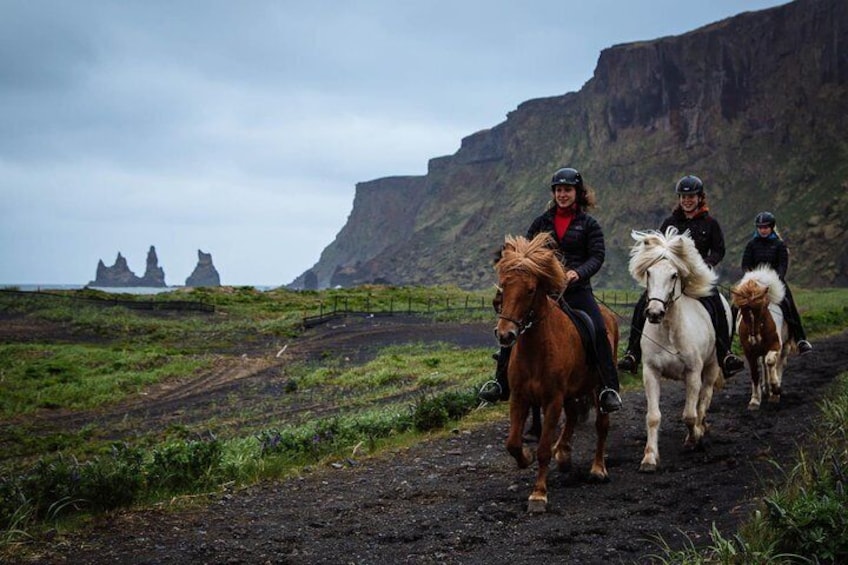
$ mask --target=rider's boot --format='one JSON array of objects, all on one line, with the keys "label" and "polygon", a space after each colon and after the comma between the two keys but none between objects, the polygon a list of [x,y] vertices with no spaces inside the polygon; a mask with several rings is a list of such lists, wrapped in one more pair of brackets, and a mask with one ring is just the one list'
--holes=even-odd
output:
[{"label": "rider's boot", "polygon": [[507,370],[511,349],[509,348],[500,348],[498,353],[493,354],[493,358],[497,361],[495,379],[485,382],[478,393],[478,398],[483,401],[493,404],[499,401],[504,401],[509,399],[510,392],[507,374]]},{"label": "rider's boot", "polygon": [[619,370],[630,372],[632,375],[637,373],[641,357],[641,346],[640,342],[646,320],[645,313],[645,306],[647,302],[647,296],[644,292],[637,301],[633,312],[627,349],[623,357],[619,360],[617,365]]},{"label": "rider's boot", "polygon": [[603,387],[599,394],[599,405],[602,413],[609,413],[617,411],[622,408],[622,401],[618,392],[619,388],[619,382],[617,370],[612,358],[611,350],[605,335],[599,336],[596,342],[596,350],[599,370]]}]

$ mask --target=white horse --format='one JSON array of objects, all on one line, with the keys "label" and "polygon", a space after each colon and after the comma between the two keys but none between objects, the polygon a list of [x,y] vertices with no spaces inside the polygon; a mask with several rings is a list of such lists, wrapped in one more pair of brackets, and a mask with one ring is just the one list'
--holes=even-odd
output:
[{"label": "white horse", "polygon": [[779,402],[782,384],[782,376],[789,355],[793,349],[795,343],[789,337],[789,327],[784,318],[780,305],[785,295],[785,287],[776,272],[768,266],[764,265],[747,273],[731,291],[733,302],[739,309],[737,328],[751,377],[752,385],[752,392],[748,407],[752,411],[760,408],[763,393],[767,394],[770,402]]},{"label": "white horse", "polygon": [[[647,403],[646,425],[647,437],[640,472],[655,472],[659,465],[658,433],[661,420],[660,403],[660,377],[685,381],[686,395],[682,418],[688,430],[684,445],[692,448],[701,446],[703,438],[707,432],[706,413],[711,403],[714,387],[722,388],[723,380],[716,356],[716,339],[709,313],[697,298],[711,295],[718,276],[703,260],[688,233],[680,234],[673,225],[663,234],[657,231],[631,232],[636,243],[630,251],[629,271],[635,280],[647,290],[646,324],[641,337],[643,356],[643,380]],[[722,296],[722,301],[729,328],[731,321],[730,308]]]}]

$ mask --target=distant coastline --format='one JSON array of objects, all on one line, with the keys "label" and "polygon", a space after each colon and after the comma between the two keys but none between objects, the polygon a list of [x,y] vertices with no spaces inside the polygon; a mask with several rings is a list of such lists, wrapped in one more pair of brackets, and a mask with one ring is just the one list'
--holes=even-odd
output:
[{"label": "distant coastline", "polygon": [[[12,288],[27,292],[32,292],[54,290],[79,290],[85,288],[89,288],[112,294],[135,294],[139,295],[156,294],[175,291],[186,287],[181,286],[159,287],[99,287],[76,284],[27,284],[1,283],[0,289],[7,289]],[[278,287],[279,286],[259,285],[233,285],[236,286],[251,286],[260,291],[267,291]]]}]

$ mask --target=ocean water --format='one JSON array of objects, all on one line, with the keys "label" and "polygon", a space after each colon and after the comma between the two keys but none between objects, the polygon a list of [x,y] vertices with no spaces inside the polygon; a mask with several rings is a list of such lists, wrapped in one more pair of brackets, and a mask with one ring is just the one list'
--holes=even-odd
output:
[{"label": "ocean water", "polygon": [[[132,294],[143,295],[156,294],[170,292],[183,288],[178,286],[171,286],[167,287],[89,287],[103,292],[117,294]],[[75,290],[85,288],[85,285],[73,284],[0,284],[0,289],[9,288],[14,288],[21,291],[30,292],[53,290]],[[252,286],[260,291],[266,291],[279,287],[264,285],[237,285],[240,286]]]}]

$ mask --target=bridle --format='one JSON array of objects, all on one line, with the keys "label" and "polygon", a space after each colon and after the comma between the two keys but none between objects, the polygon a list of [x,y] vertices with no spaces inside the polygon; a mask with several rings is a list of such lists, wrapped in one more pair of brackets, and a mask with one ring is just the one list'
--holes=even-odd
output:
[{"label": "bridle", "polygon": [[[534,326],[540,320],[536,318],[536,313],[532,305],[535,301],[535,294],[530,307],[521,318],[517,320],[502,314],[502,304],[498,305],[497,315],[498,319],[507,321],[515,325],[518,329],[516,339]],[[501,287],[496,287],[502,295],[503,290]],[[539,293],[538,287],[535,293]]]},{"label": "bridle", "polygon": [[[683,281],[678,276],[671,290],[665,299],[657,297],[648,297],[646,304],[646,308],[651,301],[658,301],[663,307],[666,310],[683,295],[684,287]],[[668,260],[666,256],[661,256],[651,263],[646,269],[646,274],[648,269],[657,263],[662,260]],[[675,289],[676,291],[678,280],[680,283],[680,293],[675,296]]]}]

